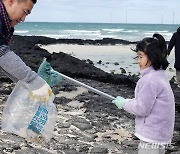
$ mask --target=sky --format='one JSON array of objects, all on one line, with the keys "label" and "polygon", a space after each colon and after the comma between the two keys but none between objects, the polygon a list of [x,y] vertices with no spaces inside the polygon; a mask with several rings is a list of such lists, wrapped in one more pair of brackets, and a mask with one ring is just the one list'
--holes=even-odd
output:
[{"label": "sky", "polygon": [[100,23],[137,23],[160,24],[180,24],[180,0],[37,0],[37,2],[33,9],[31,14],[27,17],[26,21],[43,22],[77,22]]}]

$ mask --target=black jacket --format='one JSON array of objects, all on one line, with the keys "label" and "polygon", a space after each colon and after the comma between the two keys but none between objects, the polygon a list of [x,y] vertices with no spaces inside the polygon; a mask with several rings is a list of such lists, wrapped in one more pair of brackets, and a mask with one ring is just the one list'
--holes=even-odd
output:
[{"label": "black jacket", "polygon": [[4,37],[2,35],[5,31],[3,27],[3,22],[2,24],[1,15],[0,17],[0,46],[3,45],[8,45],[8,43]]},{"label": "black jacket", "polygon": [[175,48],[175,62],[174,67],[178,70],[180,70],[180,26],[177,30],[177,32],[175,32],[170,40],[168,47],[168,49],[169,55],[170,53],[174,46]]}]

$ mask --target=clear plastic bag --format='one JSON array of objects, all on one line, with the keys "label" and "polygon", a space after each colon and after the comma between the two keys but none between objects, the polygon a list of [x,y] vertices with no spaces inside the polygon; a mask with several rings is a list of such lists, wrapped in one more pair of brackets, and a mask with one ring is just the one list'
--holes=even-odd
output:
[{"label": "clear plastic bag", "polygon": [[52,138],[52,136],[56,122],[57,116],[57,111],[56,107],[53,103],[54,98],[55,98],[54,94],[51,95],[50,100],[49,102],[43,103],[45,102],[40,102],[36,100],[30,100],[29,97],[29,91],[26,84],[20,81],[19,81],[8,98],[8,99],[3,110],[2,119],[2,130],[13,133],[25,138],[26,140],[34,142],[39,144],[46,143]]}]

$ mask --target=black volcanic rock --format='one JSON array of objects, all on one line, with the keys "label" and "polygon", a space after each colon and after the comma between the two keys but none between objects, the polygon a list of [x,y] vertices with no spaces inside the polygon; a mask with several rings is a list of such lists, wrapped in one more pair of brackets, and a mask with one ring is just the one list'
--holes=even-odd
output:
[{"label": "black volcanic rock", "polygon": [[[75,44],[84,45],[88,44],[95,45],[114,45],[121,44],[126,45],[131,44],[135,44],[138,42],[133,42],[125,40],[119,39],[108,38],[104,38],[100,40],[99,39],[95,40],[90,40],[86,39],[88,40],[80,39],[58,39],[50,38],[42,36],[23,36],[24,41],[28,41],[29,43],[36,44],[42,44],[46,45],[50,44],[54,44],[58,43],[59,44]],[[22,41],[22,40],[21,36],[15,35],[14,38],[14,40],[20,42],[18,41]]]},{"label": "black volcanic rock", "polygon": [[[38,45],[39,43],[44,44],[48,44],[57,43],[58,40],[44,37],[26,36],[20,37],[22,36],[15,36],[10,46],[13,51],[22,58],[24,62],[34,70],[37,71],[37,70],[41,63],[44,57],[46,57],[48,62],[50,62],[51,65],[55,70],[64,74],[71,77],[82,78],[87,78],[104,82],[107,82],[115,84],[126,84],[134,87],[137,80],[138,79],[133,77],[117,74],[115,75],[107,73],[101,70],[78,59],[62,52],[58,53],[55,53],[51,54],[44,49],[41,49]],[[109,44],[111,39],[107,39],[109,40],[109,42],[105,39],[104,39],[100,42],[104,44],[108,42]],[[74,39],[73,42],[78,44],[81,41],[78,39]],[[99,43],[99,40],[94,41]],[[73,41],[68,39],[69,42]],[[85,40],[84,43],[86,42]]]}]

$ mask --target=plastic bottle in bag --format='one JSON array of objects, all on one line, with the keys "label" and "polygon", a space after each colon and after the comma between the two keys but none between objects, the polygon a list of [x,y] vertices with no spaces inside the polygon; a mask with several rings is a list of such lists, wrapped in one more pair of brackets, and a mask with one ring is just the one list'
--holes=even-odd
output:
[{"label": "plastic bottle in bag", "polygon": [[53,93],[51,96],[49,102],[45,103],[37,100],[33,100],[29,99],[29,91],[26,84],[20,81],[19,81],[8,98],[8,99],[3,110],[2,119],[2,130],[13,133],[25,138],[26,140],[41,144],[44,143],[48,142],[52,137],[52,136],[56,122],[57,116],[57,110],[53,102],[53,101],[55,97]]}]

